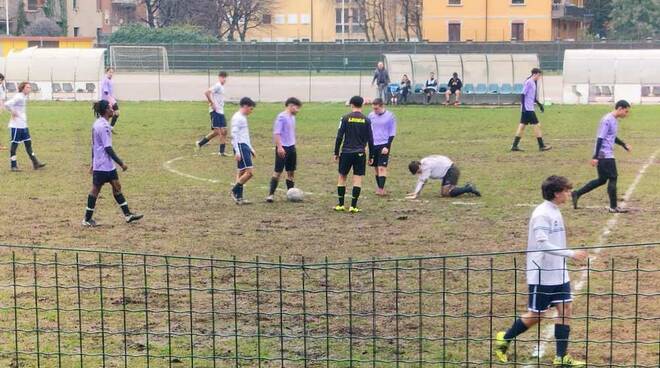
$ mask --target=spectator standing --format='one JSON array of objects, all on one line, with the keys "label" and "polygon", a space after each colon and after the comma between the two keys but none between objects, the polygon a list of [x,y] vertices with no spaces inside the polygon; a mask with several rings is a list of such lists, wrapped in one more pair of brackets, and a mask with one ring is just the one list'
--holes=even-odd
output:
[{"label": "spectator standing", "polygon": [[383,62],[378,62],[377,67],[374,73],[374,76],[372,80],[372,85],[377,84],[378,93],[377,98],[381,98],[382,100],[386,101],[386,93],[390,80],[389,74],[385,67]]}]

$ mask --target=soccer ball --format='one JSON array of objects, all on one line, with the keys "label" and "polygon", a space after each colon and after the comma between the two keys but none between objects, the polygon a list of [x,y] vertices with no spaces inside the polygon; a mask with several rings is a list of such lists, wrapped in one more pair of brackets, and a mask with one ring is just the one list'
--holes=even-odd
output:
[{"label": "soccer ball", "polygon": [[304,193],[301,189],[297,188],[292,188],[287,191],[286,196],[287,194],[287,199],[292,202],[302,202],[304,198]]}]

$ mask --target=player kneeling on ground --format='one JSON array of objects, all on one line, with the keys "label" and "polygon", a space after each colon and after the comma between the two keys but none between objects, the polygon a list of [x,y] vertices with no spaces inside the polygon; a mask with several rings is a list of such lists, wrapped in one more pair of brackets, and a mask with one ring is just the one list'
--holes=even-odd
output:
[{"label": "player kneeling on ground", "polygon": [[92,219],[95,209],[97,199],[101,189],[106,182],[111,184],[114,198],[122,210],[125,217],[126,222],[130,223],[141,219],[144,215],[131,213],[126,200],[121,191],[121,186],[115,165],[115,163],[121,167],[125,171],[129,168],[117,155],[113,149],[112,144],[112,128],[108,120],[112,118],[114,114],[112,107],[107,100],[102,100],[94,104],[94,111],[97,118],[93,125],[92,132],[92,164],[90,168],[90,172],[93,177],[93,184],[92,189],[88,196],[85,218],[82,222],[83,226],[93,227],[98,224]]},{"label": "player kneeling on ground", "polygon": [[274,195],[278,185],[282,173],[286,168],[287,176],[286,183],[287,191],[295,186],[294,177],[297,164],[296,139],[296,115],[299,111],[302,105],[301,101],[294,97],[290,97],[285,103],[285,110],[278,115],[273,125],[273,139],[276,147],[275,158],[275,165],[273,175],[271,179],[269,194],[266,198],[267,202],[272,203],[274,200]]},{"label": "player kneeling on ground", "polygon": [[253,165],[252,158],[256,157],[256,153],[251,144],[249,133],[247,117],[251,114],[257,104],[251,99],[247,97],[243,97],[239,102],[240,108],[233,116],[230,123],[231,125],[232,145],[237,163],[237,181],[231,192],[232,199],[239,205],[250,203],[243,199],[243,185],[253,177]]},{"label": "player kneeling on ground", "polygon": [[417,199],[426,182],[430,179],[442,180],[441,196],[446,197],[456,197],[468,193],[472,193],[480,198],[481,194],[474,184],[468,183],[462,187],[457,187],[460,172],[458,168],[448,157],[440,155],[433,155],[422,159],[421,161],[412,161],[409,165],[409,169],[412,175],[418,175],[418,182],[414,192],[408,194],[406,199]]},{"label": "player kneeling on ground", "polygon": [[585,250],[569,250],[566,246],[566,231],[559,207],[570,199],[572,186],[566,178],[558,176],[551,176],[542,183],[542,194],[545,201],[534,210],[529,223],[526,274],[529,290],[528,311],[515,321],[508,331],[496,333],[494,352],[500,362],[508,363],[507,351],[512,340],[540,322],[550,308],[556,308],[557,312],[554,329],[556,344],[556,356],[553,362],[554,366],[566,367],[585,366],[585,362],[575,360],[567,353],[572,307],[572,297],[569,274],[566,263],[568,257],[582,262],[589,256]]},{"label": "player kneeling on ground", "polygon": [[38,160],[32,149],[32,142],[28,127],[26,111],[27,99],[31,91],[31,85],[27,82],[21,82],[18,87],[18,93],[3,105],[12,114],[9,122],[10,134],[10,160],[11,170],[15,172],[20,171],[17,164],[17,159],[16,152],[19,144],[23,143],[27,153],[32,162],[34,170],[42,169],[46,165]]}]

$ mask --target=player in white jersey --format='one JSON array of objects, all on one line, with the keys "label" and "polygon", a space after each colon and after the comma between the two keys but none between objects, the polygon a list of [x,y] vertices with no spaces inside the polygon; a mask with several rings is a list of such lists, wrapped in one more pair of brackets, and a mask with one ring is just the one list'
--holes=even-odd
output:
[{"label": "player in white jersey", "polygon": [[253,177],[253,167],[252,158],[256,157],[256,153],[251,144],[247,118],[256,106],[256,103],[248,97],[244,97],[239,101],[240,109],[233,116],[230,123],[231,124],[232,144],[237,164],[237,181],[231,192],[232,199],[239,205],[250,203],[243,199],[243,185]]},{"label": "player in white jersey", "polygon": [[564,367],[584,366],[585,362],[575,360],[567,352],[570,329],[570,320],[572,312],[572,297],[569,276],[565,259],[570,258],[583,262],[589,254],[583,250],[568,250],[566,244],[566,231],[559,207],[570,200],[572,186],[566,178],[559,176],[551,176],[542,183],[542,193],[545,201],[534,210],[529,223],[526,276],[529,289],[528,311],[515,321],[509,330],[498,332],[495,339],[495,354],[500,362],[504,363],[508,362],[507,350],[512,340],[533,326],[539,323],[549,309],[556,308],[557,314],[555,325],[556,355],[552,365]]},{"label": "player in white jersey", "polygon": [[418,181],[414,191],[408,194],[406,199],[417,199],[427,181],[430,179],[442,180],[441,196],[446,197],[456,197],[467,193],[471,193],[480,198],[481,194],[474,184],[468,183],[462,187],[457,186],[458,180],[460,176],[460,171],[453,161],[446,156],[438,155],[432,155],[422,159],[421,161],[412,161],[409,165],[409,171],[414,175],[418,175]]},{"label": "player in white jersey", "polygon": [[[6,98],[7,92],[5,82],[5,77],[1,72],[0,75],[0,114],[4,109],[4,105]],[[6,150],[7,148],[1,144],[0,145],[0,150]]]},{"label": "player in white jersey", "polygon": [[5,107],[11,114],[11,118],[8,125],[10,132],[11,141],[10,152],[10,156],[11,170],[15,172],[20,171],[17,164],[16,152],[19,144],[23,142],[27,153],[33,164],[33,168],[37,170],[42,168],[46,165],[38,160],[32,149],[32,144],[27,122],[27,116],[26,111],[27,99],[31,91],[31,85],[27,82],[21,82],[18,87],[18,93],[11,99],[5,103]]},{"label": "player in white jersey", "polygon": [[225,151],[227,136],[226,121],[224,111],[225,87],[224,87],[227,77],[227,73],[221,70],[218,75],[218,82],[204,93],[209,103],[209,111],[211,122],[211,127],[212,131],[203,138],[196,142],[197,151],[215,137],[218,136],[220,141],[219,152],[219,156],[228,156]]}]

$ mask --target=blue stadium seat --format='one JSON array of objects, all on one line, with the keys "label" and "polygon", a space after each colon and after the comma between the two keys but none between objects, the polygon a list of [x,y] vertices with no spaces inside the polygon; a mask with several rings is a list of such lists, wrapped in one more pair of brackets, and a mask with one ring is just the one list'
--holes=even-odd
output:
[{"label": "blue stadium seat", "polygon": [[499,85],[494,83],[492,83],[488,85],[488,93],[491,94],[498,94],[499,92]]},{"label": "blue stadium seat", "polygon": [[447,87],[441,86],[443,87],[439,87],[438,92],[441,93],[445,93],[447,91]]},{"label": "blue stadium seat", "polygon": [[390,83],[388,86],[389,92],[392,94],[398,93],[400,91],[400,87],[399,84],[394,83]]},{"label": "blue stadium seat", "polygon": [[505,84],[502,84],[500,90],[500,94],[511,94],[513,93],[513,89],[511,84],[507,83],[503,83]]},{"label": "blue stadium seat", "polygon": [[422,93],[423,89],[423,84],[419,83],[414,85],[414,93]]},{"label": "blue stadium seat", "polygon": [[517,83],[513,85],[513,93],[516,94],[522,94],[524,88],[523,84]]},{"label": "blue stadium seat", "polygon": [[481,84],[477,84],[476,88],[475,93],[480,94],[485,94],[488,92],[488,88],[486,84],[480,83]]},{"label": "blue stadium seat", "polygon": [[474,93],[474,85],[470,83],[467,84],[466,83],[463,89],[463,90],[465,94],[470,94]]}]

